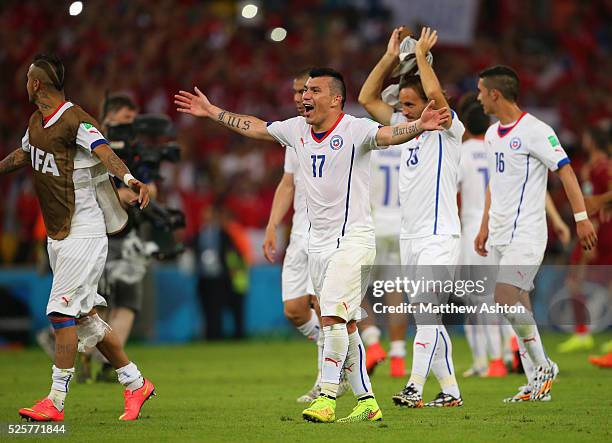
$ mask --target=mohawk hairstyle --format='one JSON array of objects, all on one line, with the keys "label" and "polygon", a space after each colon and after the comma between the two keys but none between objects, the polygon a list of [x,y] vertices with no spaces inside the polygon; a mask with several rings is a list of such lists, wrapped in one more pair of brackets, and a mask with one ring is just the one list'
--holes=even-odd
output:
[{"label": "mohawk hairstyle", "polygon": [[51,85],[58,91],[63,91],[64,87],[65,73],[65,69],[61,60],[55,54],[39,54],[35,56],[32,64],[38,68],[45,72],[51,82]]}]

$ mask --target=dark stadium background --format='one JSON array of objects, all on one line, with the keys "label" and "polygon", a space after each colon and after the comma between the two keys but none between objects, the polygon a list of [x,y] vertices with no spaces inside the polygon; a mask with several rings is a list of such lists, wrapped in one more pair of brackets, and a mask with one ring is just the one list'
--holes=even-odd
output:
[{"label": "dark stadium background", "polygon": [[[364,115],[356,100],[361,84],[383,52],[392,26],[403,23],[417,30],[422,23],[440,28],[441,40],[434,50],[434,66],[453,106],[464,93],[476,90],[477,71],[500,62],[514,67],[521,79],[521,106],[552,124],[569,154],[578,177],[585,157],[580,145],[583,132],[590,127],[611,123],[612,58],[610,54],[612,1],[549,0],[442,0],[418,1],[278,0],[254,2],[176,0],[109,0],[85,1],[82,13],[73,17],[68,13],[71,2],[52,0],[4,1],[0,2],[0,152],[1,157],[18,147],[33,106],[28,103],[25,87],[26,71],[35,53],[56,52],[66,64],[66,97],[98,116],[105,91],[127,93],[135,99],[142,112],[167,113],[176,123],[183,156],[179,164],[162,167],[161,193],[166,204],[186,211],[187,228],[177,233],[178,240],[188,243],[202,227],[202,213],[222,194],[225,206],[250,239],[250,286],[246,301],[246,333],[288,333],[289,328],[281,313],[279,267],[263,264],[261,243],[275,187],[282,173],[283,149],[273,144],[242,139],[213,124],[176,114],[171,98],[176,91],[197,85],[222,107],[272,120],[294,116],[290,81],[297,70],[314,65],[329,65],[343,72],[348,85],[348,113]],[[11,322],[18,334],[4,337],[1,341],[28,341],[23,332],[45,327],[44,308],[51,278],[39,258],[44,255],[44,236],[37,227],[39,212],[28,167],[18,173],[0,178],[0,309],[3,322]],[[147,302],[135,335],[151,340],[181,341],[199,337],[202,324],[196,302],[194,278],[189,269],[194,255],[187,251],[178,261],[156,265],[148,280]],[[566,264],[572,247],[564,249],[551,232],[546,263]],[[551,176],[549,187],[561,213],[572,229],[571,212],[559,182]],[[240,15],[247,2],[259,4],[258,14],[251,20]],[[281,43],[270,40],[270,30],[282,26],[288,33]]]}]

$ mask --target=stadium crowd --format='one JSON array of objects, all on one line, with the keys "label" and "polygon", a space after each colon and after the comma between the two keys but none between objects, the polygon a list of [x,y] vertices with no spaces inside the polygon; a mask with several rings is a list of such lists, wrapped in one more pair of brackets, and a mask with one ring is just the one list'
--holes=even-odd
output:
[{"label": "stadium crowd", "polygon": [[[173,92],[195,84],[224,107],[271,119],[286,118],[295,113],[291,91],[292,75],[302,67],[327,64],[344,73],[348,85],[349,113],[364,115],[355,100],[360,87],[385,46],[392,26],[389,12],[376,0],[362,1],[358,9],[353,2],[336,0],[265,1],[258,21],[236,20],[239,12],[234,1],[160,0],[110,0],[102,2],[85,2],[84,13],[74,17],[52,0],[3,1],[0,10],[0,78],[4,86],[0,95],[0,155],[4,156],[18,145],[33,107],[28,102],[24,85],[28,65],[36,52],[54,52],[64,59],[70,79],[66,96],[97,116],[106,91],[126,93],[135,99],[142,112],[168,114],[177,124],[182,157],[178,164],[165,164],[162,171],[161,193],[169,206],[182,208],[187,214],[187,227],[181,234],[187,241],[200,230],[206,207],[220,200],[242,226],[254,232],[265,227],[275,188],[282,171],[283,150],[272,144],[241,139],[221,127],[176,114],[172,101]],[[578,172],[585,156],[580,143],[585,129],[608,122],[612,118],[610,36],[610,3],[603,0],[590,1],[502,0],[495,2],[481,2],[472,45],[465,47],[442,45],[437,49],[434,65],[453,106],[465,92],[475,91],[478,70],[502,61],[517,70],[522,82],[522,106],[543,116],[556,129]],[[35,261],[35,239],[41,239],[39,212],[28,169],[0,181],[0,220],[0,262],[5,264]],[[549,186],[564,218],[571,221],[571,213],[557,180],[551,180]],[[289,33],[283,42],[273,42],[268,37],[270,28],[283,25]]]}]

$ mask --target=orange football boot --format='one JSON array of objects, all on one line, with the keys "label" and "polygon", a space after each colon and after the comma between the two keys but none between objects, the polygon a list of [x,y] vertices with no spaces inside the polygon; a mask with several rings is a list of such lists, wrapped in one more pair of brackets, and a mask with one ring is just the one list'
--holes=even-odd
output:
[{"label": "orange football boot", "polygon": [[610,353],[600,356],[593,356],[589,357],[589,361],[593,364],[601,368],[612,368],[612,353]]},{"label": "orange football boot", "polygon": [[504,377],[508,375],[507,369],[502,359],[495,359],[490,361],[487,374],[488,377]]},{"label": "orange football boot", "polygon": [[378,364],[382,363],[386,357],[386,352],[379,343],[375,343],[367,348],[366,353],[366,369],[368,374],[371,375]]},{"label": "orange football boot", "polygon": [[405,365],[405,359],[402,357],[392,356],[390,360],[390,373],[391,377],[398,378],[403,378],[406,376]]},{"label": "orange football boot", "polygon": [[41,400],[30,408],[22,408],[18,411],[20,416],[30,421],[64,421],[64,411],[59,411],[55,406],[51,399],[46,398]]},{"label": "orange football boot", "polygon": [[143,404],[152,396],[156,395],[154,385],[149,380],[145,379],[142,387],[136,390],[132,391],[125,389],[124,393],[125,401],[125,411],[119,418],[119,420],[134,420],[138,419]]}]

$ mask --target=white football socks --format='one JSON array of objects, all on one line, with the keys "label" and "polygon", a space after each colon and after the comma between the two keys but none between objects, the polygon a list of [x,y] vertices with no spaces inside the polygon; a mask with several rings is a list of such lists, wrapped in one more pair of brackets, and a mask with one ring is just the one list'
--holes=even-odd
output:
[{"label": "white football socks", "polygon": [[431,368],[441,387],[442,392],[449,394],[456,398],[460,398],[460,391],[456,379],[452,355],[452,343],[444,325],[438,325],[438,341]]},{"label": "white football socks", "polygon": [[405,340],[395,340],[390,342],[390,349],[389,353],[390,357],[394,357],[405,358],[406,354],[406,344]]},{"label": "white football socks", "polygon": [[127,389],[131,391],[136,390],[140,388],[144,385],[144,380],[141,374],[136,365],[132,361],[129,364],[121,368],[115,370],[118,375],[118,379],[119,383],[123,385]]},{"label": "white football socks", "polygon": [[411,375],[407,385],[413,385],[420,395],[422,395],[424,385],[429,373],[439,339],[439,330],[437,326],[429,325],[417,325],[417,330],[413,344],[413,359]]},{"label": "white football socks", "polygon": [[345,322],[323,327],[324,335],[323,360],[321,374],[321,393],[331,397],[335,398],[340,381],[341,371],[348,352],[349,344],[349,338]]},{"label": "white football socks", "polygon": [[344,365],[345,372],[354,394],[358,397],[362,397],[366,395],[373,395],[370,380],[366,368],[366,356],[365,349],[358,331],[348,335],[349,342],[348,347],[348,353]]},{"label": "white football socks", "polygon": [[486,341],[487,341],[485,334],[484,326],[480,324],[465,324],[464,327],[465,335],[472,353],[473,359],[473,367],[481,370],[487,368]]},{"label": "white football socks", "polygon": [[308,339],[316,341],[318,338],[320,331],[320,324],[315,310],[311,308],[311,316],[309,320],[305,323],[296,328]]},{"label": "white football socks", "polygon": [[379,328],[375,325],[371,325],[366,327],[360,331],[361,338],[366,347],[366,348],[372,346],[380,341],[381,332]]},{"label": "white football socks", "polygon": [[[535,320],[531,312],[524,308],[521,303],[514,304],[514,308],[519,312],[506,314],[506,318],[513,327],[518,337],[518,341],[522,341],[534,365],[548,367],[549,365],[539,334]],[[524,309],[524,312],[520,313],[519,309]]]},{"label": "white football socks", "polygon": [[69,389],[69,384],[75,372],[75,368],[61,369],[53,365],[52,368],[52,386],[48,397],[60,412],[64,409],[64,404],[67,393]]},{"label": "white football socks", "polygon": [[502,351],[502,343],[500,327],[498,324],[486,324],[483,325],[485,333],[488,355],[491,360],[495,360],[502,359],[503,356]]}]

